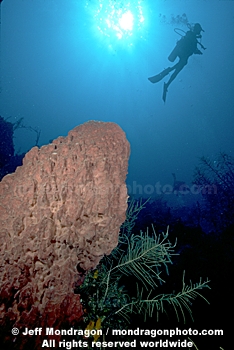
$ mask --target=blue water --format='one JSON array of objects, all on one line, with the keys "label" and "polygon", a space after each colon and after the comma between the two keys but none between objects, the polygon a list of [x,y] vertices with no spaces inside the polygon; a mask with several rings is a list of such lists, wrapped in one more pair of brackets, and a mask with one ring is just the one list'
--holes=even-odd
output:
[{"label": "blue water", "polygon": [[[112,32],[110,36],[102,34],[98,27],[100,23],[97,12],[101,2],[97,0],[65,0],[4,0],[1,5],[1,115],[14,123],[23,117],[24,125],[41,130],[39,145],[47,144],[51,139],[67,134],[69,130],[82,123],[91,119],[116,122],[123,128],[131,145],[131,155],[127,180],[129,191],[136,195],[154,196],[158,194],[155,188],[156,184],[169,185],[173,183],[172,173],[176,174],[177,179],[184,181],[190,186],[194,169],[200,156],[216,157],[217,152],[223,151],[230,155],[234,153],[233,133],[234,129],[234,67],[233,63],[234,45],[234,34],[233,1],[197,1],[175,0],[169,1],[153,0],[139,1],[144,20],[140,25],[136,16],[131,37],[118,39]],[[202,56],[194,55],[190,58],[188,64],[170,86],[166,103],[162,101],[163,81],[153,85],[146,79],[172,64],[166,59],[180,37],[173,29],[189,30],[183,23],[175,20],[185,15],[190,23],[200,22],[204,30],[202,42],[207,49]],[[25,128],[16,129],[14,141],[16,152],[25,152],[35,145],[35,133]],[[131,3],[137,17],[136,5],[138,1],[131,0],[122,3]],[[103,0],[103,6],[109,6],[112,0]]]}]

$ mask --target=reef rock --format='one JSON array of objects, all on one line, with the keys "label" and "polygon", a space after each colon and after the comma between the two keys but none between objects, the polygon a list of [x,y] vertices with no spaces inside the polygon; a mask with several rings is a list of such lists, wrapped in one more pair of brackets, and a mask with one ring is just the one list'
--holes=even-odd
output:
[{"label": "reef rock", "polygon": [[[74,286],[82,281],[81,272],[94,268],[105,254],[110,254],[118,242],[119,228],[124,221],[127,207],[127,191],[125,182],[126,178],[130,148],[124,133],[120,127],[113,123],[90,121],[73,129],[66,137],[59,137],[50,144],[39,148],[35,147],[28,152],[23,160],[23,165],[17,168],[15,172],[4,177],[0,183],[0,323],[3,333],[4,327],[30,327],[59,327],[66,323],[70,325],[79,320],[83,314],[78,295],[74,294]],[[19,343],[19,335],[14,337],[10,334],[3,334],[5,341],[17,344],[17,349],[23,348],[23,342]]]}]

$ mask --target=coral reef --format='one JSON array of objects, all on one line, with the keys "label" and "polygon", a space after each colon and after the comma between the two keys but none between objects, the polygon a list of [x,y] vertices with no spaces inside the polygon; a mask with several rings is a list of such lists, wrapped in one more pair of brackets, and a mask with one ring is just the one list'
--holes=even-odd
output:
[{"label": "coral reef", "polygon": [[[127,191],[125,181],[127,172],[130,149],[129,144],[122,129],[117,124],[91,121],[72,129],[66,137],[60,137],[47,146],[35,147],[28,152],[23,160],[23,166],[17,168],[15,172],[4,177],[0,184],[0,321],[2,331],[8,327],[45,327],[59,327],[65,324],[72,324],[82,317],[82,309],[78,295],[74,294],[74,286],[82,282],[82,273],[96,266],[104,254],[109,254],[118,244],[119,228],[125,219],[127,206]],[[3,338],[5,343],[10,342],[18,349],[25,348],[23,340],[18,337]]]},{"label": "coral reef", "polygon": [[196,167],[194,175],[194,184],[196,185],[202,196],[202,200],[200,208],[201,214],[201,226],[209,232],[220,232],[234,225],[234,190],[233,186],[234,180],[234,158],[226,153],[220,153],[213,159],[207,157],[201,157],[199,166]]}]

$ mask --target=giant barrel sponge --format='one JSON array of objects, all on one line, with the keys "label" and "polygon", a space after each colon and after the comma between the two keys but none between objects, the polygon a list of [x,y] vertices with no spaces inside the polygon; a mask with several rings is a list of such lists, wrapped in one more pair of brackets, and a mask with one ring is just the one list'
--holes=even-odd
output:
[{"label": "giant barrel sponge", "polygon": [[0,311],[1,341],[11,348],[24,349],[30,340],[31,349],[40,347],[32,337],[14,336],[9,332],[14,326],[22,330],[26,327],[32,328],[39,327],[59,327],[76,323],[82,318],[82,310],[79,295],[74,294],[74,285],[82,283],[82,273],[96,266],[104,254],[109,254],[117,245],[120,226],[124,222],[127,208],[127,189],[125,185],[130,147],[125,134],[119,126],[113,123],[90,121],[71,130],[66,137],[59,137],[50,144],[40,148],[34,147],[26,155],[21,166],[12,174],[6,175],[0,183]]}]

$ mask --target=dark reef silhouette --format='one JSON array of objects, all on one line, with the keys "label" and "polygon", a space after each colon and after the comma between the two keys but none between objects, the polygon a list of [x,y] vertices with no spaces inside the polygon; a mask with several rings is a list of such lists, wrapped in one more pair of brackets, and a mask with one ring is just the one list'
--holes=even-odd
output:
[{"label": "dark reef silhouette", "polygon": [[10,122],[5,120],[4,118],[0,116],[0,180],[6,175],[15,171],[16,167],[22,164],[22,159],[24,156],[24,154],[15,154],[13,139],[15,129],[16,125]]}]

